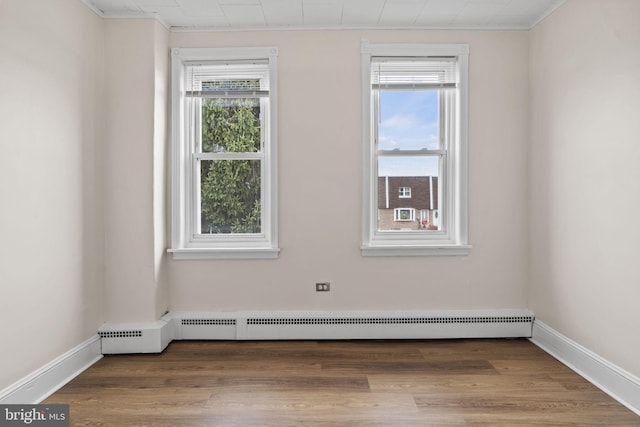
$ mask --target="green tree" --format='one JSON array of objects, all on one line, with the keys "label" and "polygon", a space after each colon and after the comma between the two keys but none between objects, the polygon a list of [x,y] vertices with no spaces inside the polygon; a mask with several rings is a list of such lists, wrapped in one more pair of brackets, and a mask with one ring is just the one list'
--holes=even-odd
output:
[{"label": "green tree", "polygon": [[[261,169],[260,160],[202,160],[201,165],[201,228],[203,233],[259,233],[261,228],[260,222],[261,214]],[[260,105],[258,99],[233,98],[204,98],[202,102],[202,152],[255,152],[260,150]]]}]

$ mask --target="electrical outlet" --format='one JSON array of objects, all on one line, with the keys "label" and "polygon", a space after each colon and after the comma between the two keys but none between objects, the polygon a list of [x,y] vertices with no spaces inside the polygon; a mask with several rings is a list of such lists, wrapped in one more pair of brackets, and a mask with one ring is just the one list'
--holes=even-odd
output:
[{"label": "electrical outlet", "polygon": [[316,291],[319,292],[326,292],[330,291],[330,282],[319,282],[317,283],[316,284]]}]

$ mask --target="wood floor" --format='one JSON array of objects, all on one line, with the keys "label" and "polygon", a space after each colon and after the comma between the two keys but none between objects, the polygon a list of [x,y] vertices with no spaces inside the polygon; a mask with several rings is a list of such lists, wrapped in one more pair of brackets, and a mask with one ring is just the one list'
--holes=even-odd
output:
[{"label": "wood floor", "polygon": [[57,392],[43,403],[70,403],[71,425],[82,426],[440,426],[640,426],[640,418],[525,339],[507,340],[351,341],[243,342],[189,341],[173,342],[162,354],[107,356]]}]

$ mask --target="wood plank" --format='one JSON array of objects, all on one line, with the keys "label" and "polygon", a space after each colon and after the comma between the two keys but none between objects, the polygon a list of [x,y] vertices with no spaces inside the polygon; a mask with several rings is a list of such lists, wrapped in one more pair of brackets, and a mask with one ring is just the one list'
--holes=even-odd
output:
[{"label": "wood plank", "polygon": [[469,374],[475,372],[482,372],[486,374],[497,374],[493,366],[487,360],[459,360],[404,362],[388,361],[379,362],[378,361],[363,360],[361,361],[343,361],[323,363],[321,368],[325,372],[336,372],[369,374],[391,373],[393,372],[406,374],[410,373],[417,374],[431,374],[452,375]]},{"label": "wood plank", "polygon": [[317,390],[354,390],[365,391],[369,390],[369,383],[367,377],[363,375],[340,376],[332,375],[291,375],[274,372],[270,373],[254,373],[250,375],[227,375],[221,376],[213,374],[196,376],[192,375],[176,377],[168,376],[127,377],[123,376],[85,376],[74,379],[72,386],[77,390],[84,388],[89,389],[93,388],[160,389],[165,387],[174,388],[201,388],[218,389],[222,388],[237,389],[244,388],[278,390],[292,390],[310,388]]},{"label": "wood plank", "polygon": [[539,392],[558,393],[566,392],[566,387],[552,379],[549,375],[532,373],[530,376],[514,378],[506,376],[479,374],[445,375],[439,374],[431,375],[425,374],[411,375],[399,374],[379,374],[369,375],[368,379],[371,390],[403,393],[410,392],[416,395],[426,392],[443,393],[455,393],[466,392],[470,390],[477,390],[481,393],[491,393],[495,390],[500,390],[501,393],[508,393],[525,389],[534,389]]}]

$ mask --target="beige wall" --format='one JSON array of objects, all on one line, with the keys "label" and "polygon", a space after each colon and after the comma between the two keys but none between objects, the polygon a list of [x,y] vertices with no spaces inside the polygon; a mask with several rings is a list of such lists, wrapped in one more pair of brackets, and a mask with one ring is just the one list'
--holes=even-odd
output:
[{"label": "beige wall", "polygon": [[158,319],[167,306],[162,264],[165,231],[162,225],[164,204],[164,157],[166,134],[165,109],[168,59],[157,51],[164,50],[168,56],[165,30],[151,19],[106,19],[105,23],[106,67],[106,118],[107,123],[104,160],[106,174],[105,197],[105,321],[117,323],[153,321]]},{"label": "beige wall", "polygon": [[104,320],[118,323],[157,320],[168,307],[166,239],[168,99],[169,65],[168,31],[152,19],[132,20],[101,19],[77,0],[0,1],[0,115],[4,118],[0,130],[0,192],[0,232],[5,242],[0,250],[0,319],[6,326],[0,334],[2,346],[13,350],[0,352],[0,372],[0,390],[94,335]]},{"label": "beige wall", "polygon": [[[331,31],[186,33],[173,32],[170,39],[172,47],[275,46],[279,48],[279,220],[281,253],[279,260],[241,261],[170,261],[170,298],[172,310],[208,310],[265,309],[298,310],[381,309],[525,308],[527,279],[527,219],[526,170],[528,103],[528,32]],[[361,143],[360,44],[363,37],[374,43],[470,43],[470,241],[474,247],[469,257],[363,258],[360,253],[361,228]],[[331,293],[315,293],[314,282],[331,281]]]},{"label": "beige wall", "polygon": [[570,0],[531,32],[531,123],[530,160],[532,281],[530,289],[530,306],[538,319],[601,356],[640,377],[640,319],[637,306],[640,299],[640,279],[638,243],[640,239],[640,138],[640,2],[633,0]]},{"label": "beige wall", "polygon": [[102,137],[104,129],[102,116],[104,39],[103,22],[80,2],[64,0],[2,0],[0,4],[0,211],[0,341],[0,390],[37,369],[94,335],[102,319],[103,248]]},{"label": "beige wall", "polygon": [[170,237],[168,209],[168,189],[169,185],[168,168],[169,137],[170,77],[169,33],[160,23],[154,22],[154,31],[155,46],[154,53],[155,80],[154,85],[155,92],[154,97],[153,174],[153,203],[155,275],[154,281],[155,309],[155,317],[160,318],[168,308],[168,282],[167,265],[169,256],[166,251]]}]

